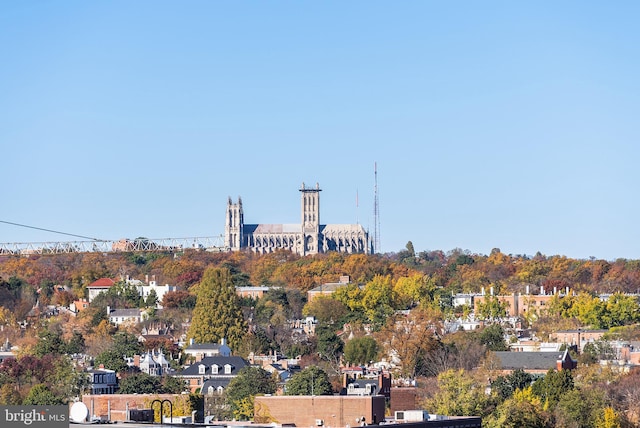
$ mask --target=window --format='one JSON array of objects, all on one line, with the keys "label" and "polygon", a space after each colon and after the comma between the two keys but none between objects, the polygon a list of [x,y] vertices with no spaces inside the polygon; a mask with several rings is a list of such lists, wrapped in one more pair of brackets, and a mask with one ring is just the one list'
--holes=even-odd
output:
[{"label": "window", "polygon": [[219,370],[219,366],[216,364],[215,364],[211,366],[211,373],[214,374],[218,374]]},{"label": "window", "polygon": [[224,367],[224,373],[227,374],[231,374],[232,368],[232,366],[228,364],[227,363]]},{"label": "window", "polygon": [[206,366],[204,365],[199,365],[199,374],[205,374]]}]

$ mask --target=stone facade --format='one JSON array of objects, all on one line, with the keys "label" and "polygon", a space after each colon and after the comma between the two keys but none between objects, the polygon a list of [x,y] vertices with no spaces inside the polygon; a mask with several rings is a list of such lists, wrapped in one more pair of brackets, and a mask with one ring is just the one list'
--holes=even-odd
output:
[{"label": "stone facade", "polygon": [[332,251],[344,253],[358,253],[371,254],[375,251],[368,232],[361,224],[344,224],[322,225],[320,221],[320,189],[318,183],[314,188],[308,187],[303,183],[301,189],[301,224],[244,224],[244,216],[241,198],[236,204],[229,198],[226,211],[225,234],[225,246],[233,251],[248,249],[261,254],[272,252],[279,249],[285,249],[301,255],[310,255]]}]

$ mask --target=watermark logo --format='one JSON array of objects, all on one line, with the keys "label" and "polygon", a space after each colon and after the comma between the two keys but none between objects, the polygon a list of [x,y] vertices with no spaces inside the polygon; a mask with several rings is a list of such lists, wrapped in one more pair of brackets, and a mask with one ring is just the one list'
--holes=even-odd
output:
[{"label": "watermark logo", "polygon": [[0,406],[0,426],[4,428],[25,427],[69,428],[69,407],[66,405],[56,405],[54,406]]}]

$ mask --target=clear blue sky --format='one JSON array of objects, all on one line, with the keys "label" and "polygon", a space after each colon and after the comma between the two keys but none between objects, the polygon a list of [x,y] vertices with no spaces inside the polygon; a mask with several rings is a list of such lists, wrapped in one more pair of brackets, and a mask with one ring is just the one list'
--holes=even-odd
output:
[{"label": "clear blue sky", "polygon": [[[1,148],[0,220],[105,239],[211,236],[223,233],[227,197],[243,197],[246,223],[300,223],[300,184],[321,185],[321,223],[360,223],[374,231],[374,165],[377,161],[381,251],[396,252],[412,241],[416,251],[463,249],[486,255],[496,246],[506,253],[560,255],[576,258],[640,258],[638,214],[640,78],[640,2],[540,1],[399,1],[268,1],[19,1],[0,4],[0,140]],[[63,236],[0,223],[0,242],[67,240]]]}]

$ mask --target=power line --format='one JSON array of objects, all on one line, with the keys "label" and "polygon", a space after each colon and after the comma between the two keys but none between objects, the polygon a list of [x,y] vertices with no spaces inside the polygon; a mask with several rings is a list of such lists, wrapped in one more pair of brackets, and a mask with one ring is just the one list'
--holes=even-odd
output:
[{"label": "power line", "polygon": [[53,233],[81,238],[88,239],[95,241],[105,241],[101,239],[74,234],[43,228],[32,226],[17,223],[6,221],[4,221],[0,220],[0,223],[3,223],[16,226],[22,227],[39,230],[45,231]]}]

